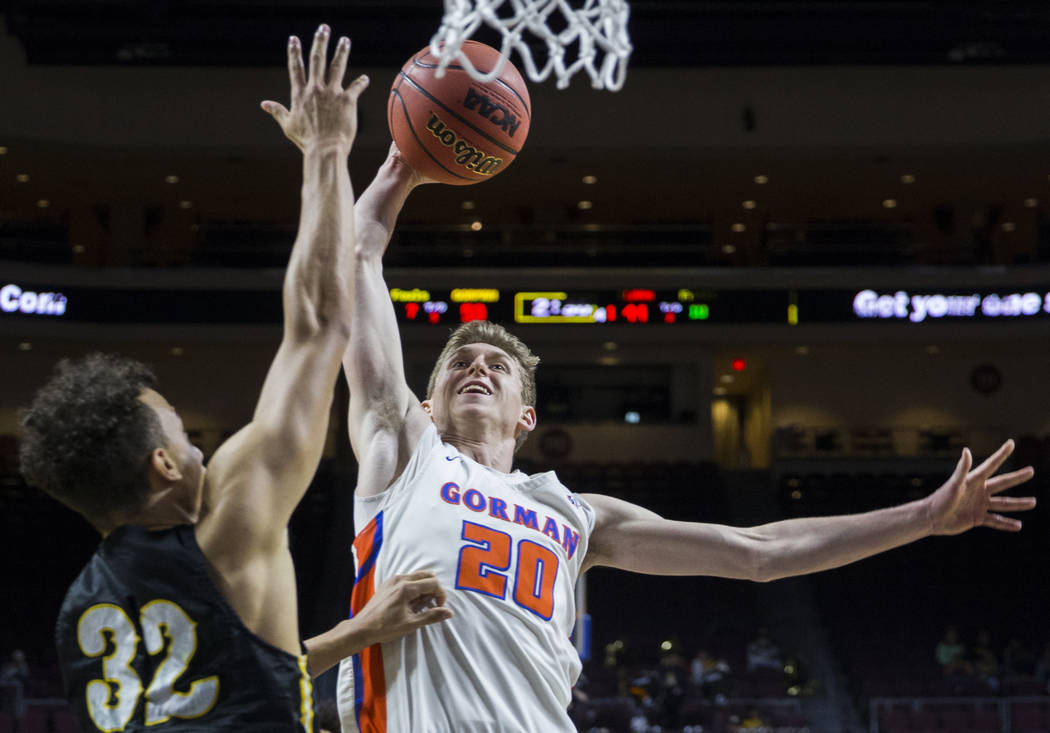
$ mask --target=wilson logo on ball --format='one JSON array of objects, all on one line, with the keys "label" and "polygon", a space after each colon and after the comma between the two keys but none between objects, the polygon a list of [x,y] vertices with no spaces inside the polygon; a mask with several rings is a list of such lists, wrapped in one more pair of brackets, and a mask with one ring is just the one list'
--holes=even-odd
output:
[{"label": "wilson logo on ball", "polygon": [[472,87],[467,90],[463,106],[501,127],[512,138],[518,129],[520,122],[516,115],[501,104],[492,102],[488,96],[478,92]]},{"label": "wilson logo on ball", "polygon": [[456,154],[455,163],[467,169],[483,175],[494,175],[502,165],[503,159],[497,158],[477,149],[464,141],[435,114],[432,114],[426,125],[426,129],[445,146],[453,149]]},{"label": "wilson logo on ball", "polygon": [[437,77],[440,61],[428,45],[407,60],[393,81],[387,106],[387,119],[396,147],[407,162],[428,179],[452,185],[469,185],[490,180],[510,167],[526,142],[530,131],[531,103],[526,85],[518,70],[494,48],[472,40],[463,40],[460,51],[478,72],[488,74],[498,66],[503,67],[497,77],[489,81],[475,80],[464,64],[450,64],[441,77]]}]

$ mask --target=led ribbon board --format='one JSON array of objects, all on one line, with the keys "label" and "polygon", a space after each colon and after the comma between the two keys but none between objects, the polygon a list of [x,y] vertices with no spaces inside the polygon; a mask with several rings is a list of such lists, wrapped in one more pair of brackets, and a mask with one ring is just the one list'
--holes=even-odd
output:
[{"label": "led ribbon board", "polygon": [[40,316],[62,316],[66,313],[67,303],[67,298],[63,293],[47,290],[41,291],[23,287],[14,283],[7,283],[0,287],[0,313]]},{"label": "led ribbon board", "polygon": [[912,324],[1050,320],[1050,285],[1037,286],[992,288],[985,287],[941,289],[861,288],[852,291],[832,290],[800,291],[798,295],[799,317],[802,322],[826,322],[889,323]]},{"label": "led ribbon board", "polygon": [[[401,283],[388,291],[399,323],[447,326],[485,318],[502,324],[583,326],[626,325],[633,328],[655,326],[682,328],[735,324],[801,325],[818,323],[865,324],[996,323],[1050,320],[1050,285],[994,288],[913,289],[883,288],[709,290],[698,287],[666,289],[637,288],[588,290],[556,287],[514,291],[488,287],[433,288]],[[104,288],[57,286],[53,283],[0,281],[0,322],[31,319],[97,323],[190,324],[281,324],[282,318],[280,290]]]}]

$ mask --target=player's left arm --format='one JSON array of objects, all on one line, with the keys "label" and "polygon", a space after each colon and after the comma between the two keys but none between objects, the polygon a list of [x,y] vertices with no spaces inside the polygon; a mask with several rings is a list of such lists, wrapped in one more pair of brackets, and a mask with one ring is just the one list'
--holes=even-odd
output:
[{"label": "player's left arm", "polygon": [[1014,449],[1010,440],[973,471],[970,451],[965,449],[953,474],[937,491],[923,499],[893,507],[860,514],[786,520],[749,528],[666,520],[645,509],[608,496],[584,495],[595,511],[595,523],[584,567],[603,565],[641,573],[667,575],[707,575],[763,582],[835,568],[932,535],[955,535],[980,525],[1004,531],[1020,531],[1021,521],[1003,516],[1001,512],[1026,511],[1035,507],[1035,497],[1003,497],[998,494],[1029,480],[1034,475],[1031,467],[993,476]]},{"label": "player's left arm", "polygon": [[447,620],[454,615],[445,605],[446,595],[435,575],[422,571],[388,579],[381,584],[363,609],[351,618],[341,622],[331,629],[303,642],[307,652],[309,669],[315,678],[342,660],[370,646],[395,640],[423,626]]}]

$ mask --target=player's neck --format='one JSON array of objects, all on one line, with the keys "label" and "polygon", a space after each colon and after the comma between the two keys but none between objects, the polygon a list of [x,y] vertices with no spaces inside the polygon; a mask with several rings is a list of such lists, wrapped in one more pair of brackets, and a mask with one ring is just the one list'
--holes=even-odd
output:
[{"label": "player's neck", "polygon": [[498,436],[471,436],[451,432],[442,436],[443,440],[457,448],[463,454],[480,464],[504,473],[508,473],[512,470],[514,450],[514,439],[508,440]]},{"label": "player's neck", "polygon": [[161,489],[155,489],[151,492],[143,506],[136,512],[127,514],[122,517],[121,525],[132,525],[150,530],[162,530],[185,524],[195,524],[199,517],[199,510],[186,505],[186,501],[180,501],[178,497],[172,495],[172,486]]}]

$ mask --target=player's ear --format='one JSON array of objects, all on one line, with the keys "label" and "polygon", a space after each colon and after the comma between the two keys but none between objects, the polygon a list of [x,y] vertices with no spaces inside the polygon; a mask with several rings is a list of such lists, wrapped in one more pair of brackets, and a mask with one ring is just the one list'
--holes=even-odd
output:
[{"label": "player's ear", "polygon": [[429,400],[423,400],[421,403],[422,408],[427,415],[432,417],[432,402]]},{"label": "player's ear", "polygon": [[531,406],[527,406],[522,409],[521,414],[517,423],[519,428],[526,432],[530,432],[534,430],[537,424],[537,417],[535,409]]},{"label": "player's ear", "polygon": [[150,457],[150,463],[151,473],[155,475],[157,479],[164,483],[169,483],[177,481],[182,478],[182,474],[177,464],[169,453],[163,448],[156,448],[152,453]]}]

